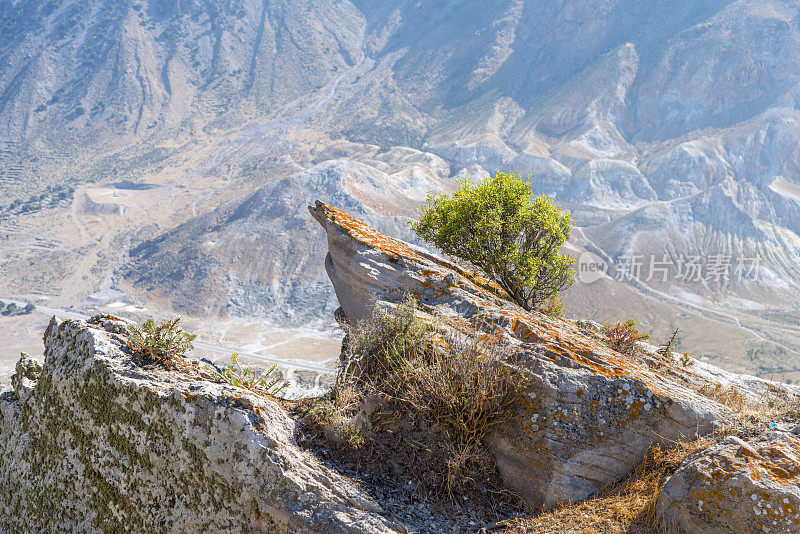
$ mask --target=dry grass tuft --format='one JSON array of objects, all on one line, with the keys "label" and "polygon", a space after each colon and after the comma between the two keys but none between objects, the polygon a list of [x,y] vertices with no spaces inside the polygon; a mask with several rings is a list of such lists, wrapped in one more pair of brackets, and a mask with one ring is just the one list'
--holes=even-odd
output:
[{"label": "dry grass tuft", "polygon": [[553,534],[557,533],[586,534],[604,533],[647,534],[666,531],[659,525],[656,509],[656,501],[666,480],[686,458],[710,446],[717,440],[719,436],[708,436],[697,440],[672,443],[667,446],[654,446],[632,474],[620,483],[603,490],[595,497],[577,504],[566,504],[536,516],[518,518],[505,522],[506,532],[510,534]]},{"label": "dry grass tuft", "polygon": [[[493,460],[481,443],[487,435],[515,417],[529,383],[518,370],[507,362],[511,355],[497,344],[488,344],[469,339],[442,335],[431,322],[420,320],[414,299],[409,299],[390,312],[377,311],[371,321],[348,333],[345,364],[340,368],[335,387],[331,393],[315,402],[306,412],[306,419],[327,436],[337,438],[349,444],[350,448],[376,448],[388,451],[397,462],[409,451],[416,451],[404,466],[394,467],[428,488],[434,497],[486,493],[487,483],[497,495],[504,493]],[[394,455],[391,450],[401,444],[406,450]],[[512,497],[504,495],[498,499],[508,502]]]},{"label": "dry grass tuft", "polygon": [[736,412],[743,412],[747,404],[747,398],[733,386],[726,388],[720,384],[716,384],[714,387],[706,386],[701,389],[700,393],[708,398],[713,400],[730,408]]},{"label": "dry grass tuft", "polygon": [[776,388],[772,389],[756,401],[750,399],[733,386],[725,387],[719,383],[714,386],[706,386],[700,389],[699,393],[726,406],[735,412],[736,420],[731,428],[731,432],[746,433],[763,428],[764,424],[775,422],[795,422],[800,420],[800,399],[789,395],[786,391]]},{"label": "dry grass tuft", "polygon": [[637,354],[640,350],[637,342],[649,339],[649,334],[641,332],[638,328],[635,319],[629,319],[629,321],[616,323],[615,325],[604,325],[602,332],[606,337],[608,345],[613,349],[623,354],[632,356]]},{"label": "dry grass tuft", "polygon": [[527,381],[519,371],[507,363],[511,355],[497,343],[485,344],[466,338],[449,337],[441,340],[434,327],[418,318],[415,300],[409,299],[391,313],[378,311],[371,322],[354,335],[349,351],[348,365],[341,370],[335,395],[341,396],[340,390],[354,392],[386,398],[410,412],[421,415],[447,432],[454,442],[470,445],[478,443],[489,433],[515,416],[515,411],[527,389]]},{"label": "dry grass tuft", "polygon": [[[479,443],[487,435],[513,418],[526,389],[527,382],[521,374],[505,362],[503,352],[495,345],[481,345],[463,338],[450,338],[445,352],[441,350],[434,350],[426,354],[418,355],[416,360],[407,360],[398,368],[398,372],[390,374],[384,384],[371,382],[368,386],[376,392],[393,394],[396,399],[446,430],[454,442],[471,446]],[[385,388],[388,383],[401,386]]]}]

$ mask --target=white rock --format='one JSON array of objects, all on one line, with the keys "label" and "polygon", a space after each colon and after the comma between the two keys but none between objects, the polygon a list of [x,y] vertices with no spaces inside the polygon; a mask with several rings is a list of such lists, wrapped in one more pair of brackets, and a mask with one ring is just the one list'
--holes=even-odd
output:
[{"label": "white rock", "polygon": [[41,367],[23,356],[14,379],[15,392],[0,396],[0,483],[6,490],[0,492],[0,532],[99,532],[103,531],[150,532],[167,528],[175,532],[295,532],[386,533],[399,531],[380,515],[381,509],[369,496],[296,445],[294,438],[295,422],[274,402],[245,390],[207,381],[196,365],[184,371],[168,371],[156,366],[139,367],[124,345],[125,336],[114,331],[114,321],[99,320],[91,323],[54,317],[45,333],[45,361]]}]

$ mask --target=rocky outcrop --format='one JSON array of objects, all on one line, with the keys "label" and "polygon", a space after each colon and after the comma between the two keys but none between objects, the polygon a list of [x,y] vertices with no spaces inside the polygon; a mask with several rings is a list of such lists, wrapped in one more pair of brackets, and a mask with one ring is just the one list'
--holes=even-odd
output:
[{"label": "rocky outcrop", "polygon": [[797,436],[798,428],[792,430],[775,425],[775,429],[760,436],[744,439],[733,436],[687,459],[665,485],[658,499],[659,513],[668,527],[683,532],[702,534],[723,534],[768,532],[785,533],[800,531],[800,440]]},{"label": "rocky outcrop", "polygon": [[327,232],[329,249],[325,264],[345,316],[352,324],[369,318],[375,305],[387,308],[413,294],[423,311],[448,330],[470,336],[491,337],[513,347],[515,363],[529,376],[532,385],[518,421],[492,437],[489,443],[505,481],[534,507],[584,499],[606,484],[616,482],[632,471],[651,445],[708,433],[722,426],[733,416],[730,410],[689,388],[682,379],[668,378],[666,372],[651,370],[645,362],[611,351],[597,336],[570,322],[529,313],[507,300],[500,287],[478,274],[404,242],[385,236],[332,206],[319,202],[309,210]]},{"label": "rocky outcrop", "polygon": [[23,355],[13,379],[14,390],[0,397],[0,526],[1,532],[305,532],[378,533],[397,531],[380,514],[380,507],[348,481],[296,446],[294,439],[295,422],[274,401],[238,388],[210,381],[198,363],[187,363],[186,370],[174,371],[138,365],[125,346],[125,325],[108,316],[87,322],[53,318],[45,334],[45,358],[43,364]]}]

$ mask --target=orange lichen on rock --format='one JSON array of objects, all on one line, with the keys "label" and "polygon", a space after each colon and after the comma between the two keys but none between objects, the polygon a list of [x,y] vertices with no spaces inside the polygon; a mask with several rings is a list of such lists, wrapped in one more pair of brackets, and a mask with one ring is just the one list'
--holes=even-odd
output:
[{"label": "orange lichen on rock", "polygon": [[422,255],[419,251],[412,248],[406,243],[400,240],[392,238],[378,232],[367,224],[353,217],[341,210],[321,201],[316,201],[316,208],[324,213],[330,223],[336,225],[343,231],[360,243],[377,249],[389,256],[398,259],[402,257],[435,264],[439,266],[459,273],[483,289],[505,298],[505,293],[500,286],[484,277],[475,271],[430,255]]},{"label": "orange lichen on rock", "polygon": [[664,487],[659,504],[668,524],[677,527],[697,514],[701,514],[706,521],[710,519],[718,521],[720,529],[709,528],[708,532],[796,532],[800,521],[800,469],[795,452],[800,445],[800,440],[790,432],[785,431],[767,431],[746,441],[733,435],[686,461]]},{"label": "orange lichen on rock", "polygon": [[[502,317],[504,321],[511,321],[508,330],[520,342],[539,346],[549,352],[571,360],[592,372],[610,379],[625,378],[641,381],[651,391],[666,398],[670,396],[656,378],[640,362],[613,350],[597,339],[586,335],[572,323],[540,314],[527,312],[511,301],[499,285],[473,270],[416,249],[402,241],[382,234],[363,222],[341,210],[318,200],[315,207],[327,221],[361,244],[375,249],[396,260],[415,263],[413,270],[425,277],[419,283],[420,290],[410,290],[415,297],[431,306],[448,299],[455,293],[461,291],[469,293],[470,300],[483,311],[458,326],[473,332],[494,328],[503,329],[506,325],[493,325],[493,317]],[[441,283],[449,272],[457,275],[453,283]]]}]

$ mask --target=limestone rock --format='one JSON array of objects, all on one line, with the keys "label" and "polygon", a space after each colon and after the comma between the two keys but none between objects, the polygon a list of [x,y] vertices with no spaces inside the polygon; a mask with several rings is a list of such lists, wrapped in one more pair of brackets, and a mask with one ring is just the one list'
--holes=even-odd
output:
[{"label": "limestone rock", "polygon": [[788,533],[800,531],[800,440],[791,430],[779,428],[756,437],[745,440],[732,436],[686,460],[678,470],[666,483],[658,499],[658,510],[664,522],[677,531],[695,534],[730,534],[746,532]]},{"label": "limestone rock", "polygon": [[0,518],[0,532],[150,532],[166,530],[176,532],[297,532],[384,533],[398,530],[380,515],[380,507],[351,483],[296,446],[294,439],[295,422],[276,403],[248,391],[204,380],[199,363],[187,361],[186,370],[174,371],[136,365],[126,348],[120,322],[111,317],[97,317],[88,322],[53,318],[45,334],[45,360],[41,367],[25,356],[19,362],[14,384],[17,394],[0,396]]},{"label": "limestone rock", "polygon": [[493,436],[489,443],[506,483],[523,496],[529,505],[550,507],[561,501],[576,501],[586,498],[606,484],[616,482],[631,472],[652,444],[711,432],[733,416],[729,409],[691,390],[680,381],[650,369],[646,363],[611,350],[594,335],[588,335],[573,323],[527,312],[507,300],[500,287],[478,274],[407,243],[383,235],[347,214],[319,201],[310,211],[327,232],[329,249],[325,265],[345,315],[352,324],[369,317],[375,304],[388,309],[411,293],[424,311],[439,318],[445,328],[468,335],[491,335],[514,348],[517,363],[531,379],[532,387],[518,422]]},{"label": "limestone rock", "polygon": [[11,378],[11,382],[15,395],[23,401],[29,397],[36,382],[41,374],[42,368],[42,364],[26,353],[22,353],[20,360],[16,363],[15,373]]}]

